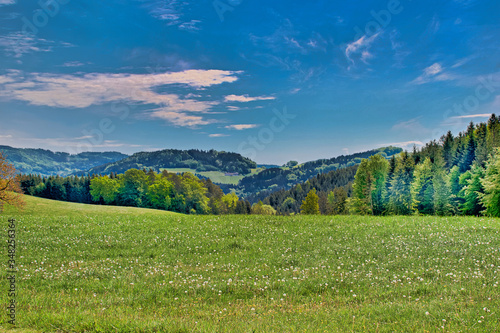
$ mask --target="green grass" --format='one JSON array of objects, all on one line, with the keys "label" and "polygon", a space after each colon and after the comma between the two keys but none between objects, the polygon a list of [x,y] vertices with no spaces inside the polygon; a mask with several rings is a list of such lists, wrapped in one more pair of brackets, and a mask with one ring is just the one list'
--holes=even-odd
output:
[{"label": "green grass", "polygon": [[252,169],[250,174],[235,176],[225,176],[224,172],[215,171],[197,172],[196,170],[187,168],[167,168],[165,169],[161,169],[160,171],[166,170],[172,173],[178,173],[189,172],[193,174],[199,174],[205,177],[209,178],[215,183],[224,184],[237,185],[239,181],[245,177],[250,176],[256,174],[265,169],[262,168]]},{"label": "green grass", "polygon": [[[18,328],[38,331],[83,332],[412,332],[498,332],[500,325],[500,293],[498,287],[500,268],[500,220],[484,218],[392,217],[381,218],[359,217],[339,217],[189,216],[149,210],[69,204],[28,197],[28,208],[23,212],[16,212],[9,207],[2,217],[2,241],[5,245],[8,217],[17,218],[18,306]],[[6,282],[2,282],[0,300],[4,309],[7,301]],[[0,330],[9,328],[2,311]],[[7,255],[1,262],[2,271],[6,269]]]}]

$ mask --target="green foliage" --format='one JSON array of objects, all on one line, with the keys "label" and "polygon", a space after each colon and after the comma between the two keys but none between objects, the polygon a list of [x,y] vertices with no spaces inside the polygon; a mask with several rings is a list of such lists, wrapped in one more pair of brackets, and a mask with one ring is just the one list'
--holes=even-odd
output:
[{"label": "green foliage", "polygon": [[158,209],[169,210],[171,207],[171,198],[174,193],[174,187],[172,183],[162,176],[157,176],[157,180],[148,187],[147,196],[152,208]]},{"label": "green foliage", "polygon": [[301,213],[305,215],[317,215],[320,213],[319,208],[319,204],[318,202],[319,198],[317,194],[316,193],[316,189],[312,189],[308,194],[305,199],[302,203],[301,208]]},{"label": "green foliage", "polygon": [[500,148],[496,148],[495,154],[491,155],[488,160],[484,178],[480,181],[484,189],[484,193],[480,193],[481,202],[486,209],[485,214],[491,216],[500,217]]},{"label": "green foliage", "polygon": [[[402,152],[402,148],[392,147],[385,147],[377,149],[345,156],[344,155],[329,159],[323,159],[307,162],[296,166],[292,168],[275,168],[267,169],[257,174],[243,178],[236,187],[229,186],[224,190],[227,192],[232,189],[252,202],[256,202],[263,199],[272,193],[264,191],[274,185],[276,185],[273,190],[287,190],[300,183],[304,183],[308,180],[315,177],[319,174],[325,174],[359,164],[362,160],[371,156],[379,154],[386,158]],[[295,212],[298,213],[299,207],[296,207]],[[279,205],[273,206],[279,210]],[[322,190],[320,192],[328,192],[331,188],[326,191]],[[300,204],[299,198],[295,198]]]},{"label": "green foliage", "polygon": [[276,214],[276,210],[272,207],[270,205],[266,205],[261,202],[263,201],[259,201],[259,202],[253,205],[251,209],[251,213],[257,215],[274,215]]},{"label": "green foliage", "polygon": [[118,181],[114,179],[110,179],[107,175],[103,177],[97,177],[91,180],[90,189],[90,193],[92,197],[95,202],[99,202],[102,198],[105,204],[110,204],[114,202],[120,185]]},{"label": "green foliage", "polygon": [[460,176],[460,183],[463,188],[459,191],[459,196],[464,199],[463,203],[459,206],[460,211],[465,215],[479,216],[480,214],[485,208],[482,204],[480,199],[480,195],[484,194],[484,188],[481,181],[484,177],[485,171],[482,167],[477,164],[474,164],[471,169]]},{"label": "green foliage", "polygon": [[327,199],[330,209],[330,213],[334,215],[343,215],[348,214],[349,211],[347,203],[347,197],[348,199],[347,193],[343,187],[338,187],[331,191],[328,195]]},{"label": "green foliage", "polygon": [[434,197],[433,174],[433,166],[430,158],[426,158],[423,163],[420,164],[415,167],[414,180],[411,187],[413,203],[412,208],[422,214],[434,214]]},{"label": "green foliage", "polygon": [[112,172],[121,173],[133,168],[140,169],[145,168],[152,169],[156,172],[160,172],[164,169],[185,168],[196,170],[196,172],[206,172],[217,171],[231,173],[238,173],[242,175],[250,174],[252,169],[257,167],[256,163],[236,153],[220,152],[213,150],[208,151],[196,150],[182,150],[168,149],[164,150],[151,152],[141,152],[113,163],[98,166],[89,170],[89,173],[108,173]]},{"label": "green foliage", "polygon": [[445,163],[441,156],[437,156],[433,165],[433,173],[432,182],[434,190],[434,213],[439,216],[451,215],[453,212],[453,208],[450,201],[451,197],[450,183],[449,178],[444,168]]},{"label": "green foliage", "polygon": [[413,179],[414,165],[414,161],[408,153],[405,152],[396,158],[396,163],[393,178],[392,176],[390,188],[389,211],[394,214],[399,215],[408,215],[413,213],[413,203],[411,190],[411,186]]}]

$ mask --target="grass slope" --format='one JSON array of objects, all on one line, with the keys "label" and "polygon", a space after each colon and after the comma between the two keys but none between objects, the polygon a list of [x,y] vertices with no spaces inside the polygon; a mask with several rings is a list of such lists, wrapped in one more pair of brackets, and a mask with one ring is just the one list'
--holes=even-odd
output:
[{"label": "grass slope", "polygon": [[[496,332],[500,326],[498,275],[500,268],[500,220],[484,218],[390,217],[385,218],[309,216],[283,217],[245,216],[188,216],[148,210],[78,205],[28,198],[28,207],[22,214],[8,209],[2,217],[2,243],[6,244],[6,218],[17,218],[18,266],[18,328],[41,331],[168,332],[396,332],[474,331]],[[6,282],[1,285],[0,299],[3,305],[7,303]],[[2,314],[0,329],[9,328]],[[5,271],[7,260],[1,260],[0,265]]]}]

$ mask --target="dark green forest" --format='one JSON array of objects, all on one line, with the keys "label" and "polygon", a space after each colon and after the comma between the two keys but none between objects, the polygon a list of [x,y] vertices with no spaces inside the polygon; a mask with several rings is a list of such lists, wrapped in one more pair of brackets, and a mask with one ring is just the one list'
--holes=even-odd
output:
[{"label": "dark green forest", "polygon": [[290,163],[281,168],[271,168],[250,176],[245,177],[239,182],[237,186],[220,184],[225,193],[233,191],[238,195],[244,197],[248,200],[253,203],[263,200],[273,192],[285,189],[289,189],[296,185],[306,181],[314,176],[358,164],[364,159],[376,154],[381,154],[386,157],[389,157],[402,152],[402,148],[392,147],[386,147],[349,155],[343,155],[329,159],[322,159],[301,164]]},{"label": "dark green forest", "polygon": [[187,168],[195,170],[198,172],[211,171],[218,171],[232,173],[237,173],[242,175],[249,174],[253,168],[257,168],[257,164],[249,159],[242,156],[240,154],[228,152],[220,152],[213,150],[208,151],[198,150],[182,150],[168,149],[154,152],[140,152],[133,155],[122,160],[92,168],[87,172],[90,174],[108,174],[112,172],[117,173],[122,173],[130,169],[151,169],[156,172],[160,172],[168,168]]}]

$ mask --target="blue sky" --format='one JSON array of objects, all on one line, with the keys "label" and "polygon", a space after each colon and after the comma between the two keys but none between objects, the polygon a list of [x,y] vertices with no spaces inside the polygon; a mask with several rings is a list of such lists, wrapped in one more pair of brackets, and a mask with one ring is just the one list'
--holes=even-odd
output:
[{"label": "blue sky", "polygon": [[182,149],[199,148],[239,152],[261,163],[284,163],[289,160],[306,161],[356,152],[391,144],[408,148],[438,138],[448,130],[458,133],[470,122],[486,121],[491,113],[500,114],[500,2],[496,0],[402,1],[300,1],[218,0],[214,1],[152,0],[102,1],[48,0],[34,1],[0,0],[0,143],[17,147],[35,147],[75,153],[87,150],[133,152],[172,148]]}]

